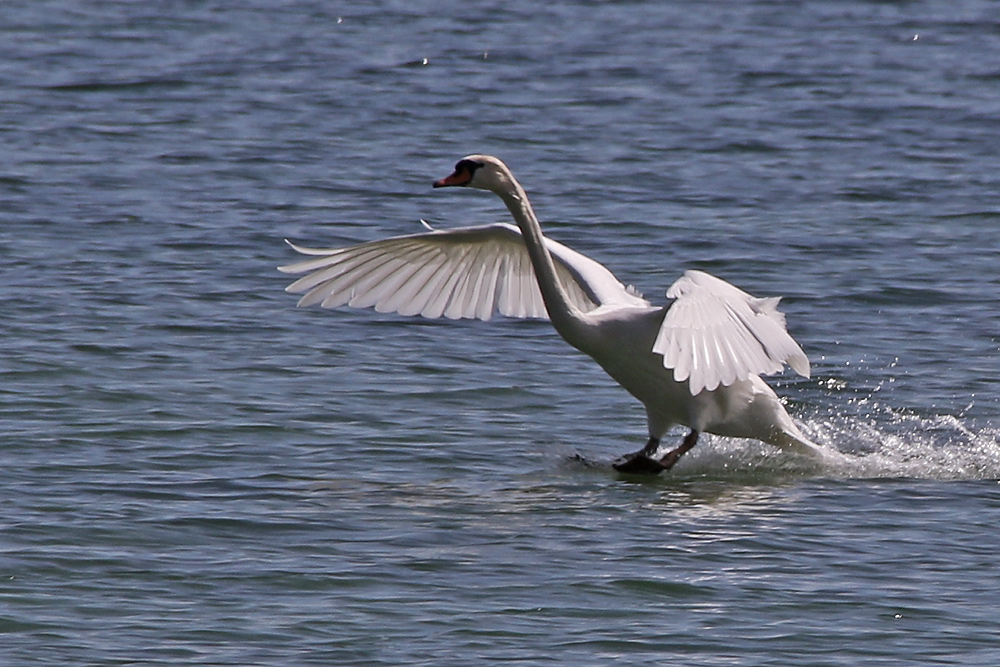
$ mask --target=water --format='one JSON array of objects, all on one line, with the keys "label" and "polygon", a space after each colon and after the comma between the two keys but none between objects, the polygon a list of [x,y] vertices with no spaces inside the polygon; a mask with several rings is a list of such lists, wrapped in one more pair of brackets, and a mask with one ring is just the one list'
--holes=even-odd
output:
[{"label": "water", "polygon": [[[368,7],[310,2],[115,3],[57,0],[0,5],[0,341],[0,507],[0,630],[5,664],[422,665],[460,664],[715,665],[998,664],[1000,645],[995,609],[1000,498],[998,327],[1000,28],[990,2],[643,2],[369,3]],[[329,246],[418,231],[420,217],[444,227],[506,219],[498,201],[480,192],[432,192],[428,184],[472,151],[501,155],[524,182],[551,236],[603,262],[655,300],[686,267],[706,269],[758,295],[782,294],[790,328],[814,362],[811,380],[782,375],[774,382],[808,435],[849,455],[845,463],[820,469],[756,443],[707,438],[670,475],[646,482],[618,478],[603,465],[644,441],[643,409],[539,321],[437,322],[351,311],[296,310],[275,267],[294,258],[281,239]]]}]

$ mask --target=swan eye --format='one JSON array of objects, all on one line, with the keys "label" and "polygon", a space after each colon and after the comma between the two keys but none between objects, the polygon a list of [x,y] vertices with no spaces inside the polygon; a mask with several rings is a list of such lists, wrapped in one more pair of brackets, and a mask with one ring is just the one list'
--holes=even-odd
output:
[{"label": "swan eye", "polygon": [[482,162],[466,159],[462,159],[456,164],[455,169],[456,173],[468,172],[470,178],[475,174],[476,170],[483,166]]}]

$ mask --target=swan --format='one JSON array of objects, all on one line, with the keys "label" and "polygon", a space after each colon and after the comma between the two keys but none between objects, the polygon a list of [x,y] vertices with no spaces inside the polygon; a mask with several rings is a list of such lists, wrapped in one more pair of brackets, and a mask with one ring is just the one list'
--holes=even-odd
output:
[{"label": "swan", "polygon": [[[372,307],[377,311],[429,317],[489,319],[497,312],[510,317],[547,318],[565,341],[590,357],[645,407],[649,438],[644,448],[616,459],[612,467],[626,474],[656,474],[669,469],[696,444],[701,433],[756,440],[823,459],[824,449],[805,438],[762,375],[780,372],[786,364],[805,378],[811,373],[808,358],[788,332],[776,298],[755,298],[725,281],[698,270],[688,270],[667,290],[668,305],[657,307],[620,282],[605,266],[545,236],[524,190],[503,161],[489,155],[470,155],[458,161],[452,174],[433,183],[433,188],[466,187],[491,191],[502,199],[517,225],[502,223],[412,234],[341,248],[315,249],[289,245],[312,258],[278,268],[287,274],[307,273],[285,289],[292,293],[304,293],[297,305]],[[662,437],[676,424],[690,429],[680,445],[657,457]]]}]

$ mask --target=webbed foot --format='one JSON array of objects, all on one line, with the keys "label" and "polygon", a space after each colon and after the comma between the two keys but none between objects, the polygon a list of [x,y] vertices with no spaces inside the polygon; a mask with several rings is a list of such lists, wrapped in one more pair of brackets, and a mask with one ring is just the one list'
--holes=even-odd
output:
[{"label": "webbed foot", "polygon": [[665,470],[670,468],[659,461],[648,456],[640,452],[630,456],[623,460],[613,463],[612,466],[616,471],[626,474],[649,475],[656,475]]},{"label": "webbed foot", "polygon": [[685,438],[682,444],[657,460],[651,457],[657,450],[659,443],[657,439],[651,437],[644,449],[624,457],[611,465],[616,471],[627,474],[656,475],[666,470],[670,470],[685,453],[694,447],[697,442],[699,434],[697,430],[692,430]]}]

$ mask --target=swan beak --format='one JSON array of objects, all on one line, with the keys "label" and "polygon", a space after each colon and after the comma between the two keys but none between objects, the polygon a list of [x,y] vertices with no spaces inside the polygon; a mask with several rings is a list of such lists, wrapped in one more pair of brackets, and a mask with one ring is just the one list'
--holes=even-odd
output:
[{"label": "swan beak", "polygon": [[472,170],[459,166],[452,174],[433,183],[433,187],[437,188],[453,186],[463,186],[467,185],[471,182],[473,174]]}]

